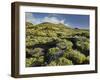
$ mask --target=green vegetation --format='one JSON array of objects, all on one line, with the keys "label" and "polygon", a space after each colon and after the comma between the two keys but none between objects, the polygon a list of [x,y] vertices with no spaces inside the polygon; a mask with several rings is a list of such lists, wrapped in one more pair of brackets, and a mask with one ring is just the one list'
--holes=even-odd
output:
[{"label": "green vegetation", "polygon": [[49,23],[47,22],[35,25],[29,22],[26,22],[26,67],[44,66],[50,66],[73,65],[87,64],[91,63],[88,61],[90,60],[89,56],[89,30],[81,29],[74,29],[64,25],[65,24],[57,24]]},{"label": "green vegetation", "polygon": [[50,48],[48,52],[49,55],[54,55],[61,50],[57,47],[54,48]]},{"label": "green vegetation", "polygon": [[64,53],[66,54],[66,58],[67,58],[73,61],[74,64],[81,64],[86,60],[86,56],[78,51],[74,50],[73,50],[69,52]]},{"label": "green vegetation", "polygon": [[58,65],[72,65],[73,64],[72,61],[64,57],[62,57],[58,59]]}]

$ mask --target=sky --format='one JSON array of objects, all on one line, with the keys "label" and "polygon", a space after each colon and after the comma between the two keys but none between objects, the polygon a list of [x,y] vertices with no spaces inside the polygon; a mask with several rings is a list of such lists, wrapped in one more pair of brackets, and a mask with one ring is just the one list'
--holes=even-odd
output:
[{"label": "sky", "polygon": [[89,29],[89,15],[83,15],[69,14],[64,14],[50,13],[38,13],[30,12],[26,12],[25,15],[26,22],[30,22],[36,25],[37,24],[43,23],[44,22],[48,22],[52,23],[57,24],[61,23],[67,25],[65,26],[69,26],[73,28],[88,29]]}]

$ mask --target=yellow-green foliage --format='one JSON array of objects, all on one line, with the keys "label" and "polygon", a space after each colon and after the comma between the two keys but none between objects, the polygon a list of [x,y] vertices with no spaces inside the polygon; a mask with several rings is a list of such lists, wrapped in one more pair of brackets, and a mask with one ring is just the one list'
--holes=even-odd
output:
[{"label": "yellow-green foliage", "polygon": [[78,64],[79,64],[83,63],[86,59],[85,55],[79,52],[80,51],[73,50],[69,52],[67,52],[65,53],[67,58],[73,61],[73,63]]},{"label": "yellow-green foliage", "polygon": [[85,38],[81,39],[80,39],[76,42],[76,46],[78,50],[79,50],[86,55],[88,55],[90,54],[86,52],[88,52],[90,47],[89,42],[89,40]]},{"label": "yellow-green foliage", "polygon": [[51,61],[48,65],[49,66],[57,66],[56,62],[55,61]]},{"label": "yellow-green foliage", "polygon": [[55,24],[47,22],[35,25],[29,22],[26,22],[26,53],[26,67],[41,66],[54,66],[69,65],[84,64],[88,64],[90,63],[89,52],[90,45],[89,44],[89,30],[81,29],[75,29],[68,27],[70,26],[64,26],[66,25],[59,23],[61,24]]},{"label": "yellow-green foliage", "polygon": [[26,59],[26,67],[31,67],[32,65],[36,60],[36,58],[28,58],[30,59]]},{"label": "yellow-green foliage", "polygon": [[39,57],[42,53],[42,49],[40,48],[35,48],[33,51],[33,52],[32,56],[37,57]]},{"label": "yellow-green foliage", "polygon": [[48,52],[49,55],[54,55],[59,51],[61,50],[57,47],[54,48],[50,48]]},{"label": "yellow-green foliage", "polygon": [[84,64],[89,64],[90,62],[90,56],[87,56],[84,62]]},{"label": "yellow-green foliage", "polygon": [[56,65],[72,65],[73,64],[71,60],[70,60],[66,58],[62,57],[58,59],[58,64]]},{"label": "yellow-green foliage", "polygon": [[32,67],[32,65],[39,64],[37,65],[42,65],[44,61],[44,56],[39,56],[41,57],[34,57],[27,59],[26,60],[26,67]]},{"label": "yellow-green foliage", "polygon": [[72,42],[65,39],[62,40],[57,43],[57,47],[61,48],[62,49],[66,48],[67,50],[71,50],[73,45],[73,43]]}]

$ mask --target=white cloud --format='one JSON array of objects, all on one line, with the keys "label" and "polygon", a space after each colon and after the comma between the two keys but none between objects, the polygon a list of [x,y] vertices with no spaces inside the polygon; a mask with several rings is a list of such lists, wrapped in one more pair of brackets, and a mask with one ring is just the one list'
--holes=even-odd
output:
[{"label": "white cloud", "polygon": [[71,26],[67,23],[65,23],[66,26]]},{"label": "white cloud", "polygon": [[58,18],[54,17],[44,17],[43,22],[49,22],[57,24],[60,23],[64,24],[64,20],[59,20]]},{"label": "white cloud", "polygon": [[34,24],[38,24],[42,22],[41,21],[39,18],[35,18],[35,16],[31,13],[26,13],[26,22],[30,22]]},{"label": "white cloud", "polygon": [[31,13],[26,13],[26,22],[30,22],[34,24],[39,24],[44,22],[48,22],[52,23],[57,24],[61,23],[67,25],[65,26],[70,26],[67,22],[66,24],[64,19],[61,20],[56,17],[52,16],[54,17],[47,16],[43,18],[37,18]]},{"label": "white cloud", "polygon": [[26,22],[30,22],[34,23],[35,19],[35,18],[32,13],[26,13]]}]

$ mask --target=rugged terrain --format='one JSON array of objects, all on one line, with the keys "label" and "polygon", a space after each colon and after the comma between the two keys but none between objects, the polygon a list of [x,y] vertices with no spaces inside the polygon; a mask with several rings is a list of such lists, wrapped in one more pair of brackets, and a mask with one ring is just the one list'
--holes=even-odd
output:
[{"label": "rugged terrain", "polygon": [[60,24],[55,24],[46,22],[39,24],[35,25],[29,22],[26,22],[26,67],[44,66],[55,66],[66,65],[70,65],[89,64],[89,31],[88,29],[84,29],[72,28],[69,26],[65,26],[64,24],[58,23]]}]

